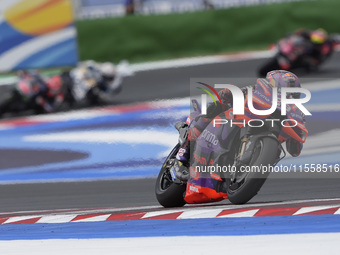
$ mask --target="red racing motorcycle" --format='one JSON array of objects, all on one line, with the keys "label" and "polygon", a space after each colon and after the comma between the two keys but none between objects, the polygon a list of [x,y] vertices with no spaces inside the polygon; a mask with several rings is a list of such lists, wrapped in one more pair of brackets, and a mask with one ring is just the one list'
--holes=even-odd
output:
[{"label": "red racing motorcycle", "polygon": [[[306,139],[308,132],[304,124],[304,113],[294,105],[287,107],[286,116],[281,116],[280,102],[273,114],[266,116],[255,116],[249,111],[248,102],[249,95],[245,96],[245,115],[234,115],[232,108],[216,116],[199,136],[195,142],[191,143],[190,152],[190,179],[186,182],[181,181],[176,178],[174,166],[176,162],[176,155],[179,149],[186,141],[190,127],[194,125],[201,112],[200,106],[196,99],[192,101],[193,110],[190,114],[185,124],[178,122],[175,126],[179,133],[179,142],[170,153],[163,164],[156,180],[155,192],[158,202],[165,207],[178,207],[187,204],[196,204],[220,201],[226,199],[235,204],[245,204],[258,193],[272,169],[286,154],[282,146],[285,141],[292,139],[304,143]],[[265,84],[264,79],[260,79],[253,91],[253,104],[256,109],[269,109],[272,105],[272,97],[273,91],[271,87]],[[255,128],[254,121],[260,122]],[[281,96],[278,92],[278,102]],[[253,125],[248,125],[251,120]]]},{"label": "red racing motorcycle", "polygon": [[328,59],[329,59],[333,52],[335,48],[339,45],[340,41],[339,35],[334,34],[329,36],[329,39],[324,43],[315,47],[311,42],[300,35],[296,34],[291,34],[286,37],[281,39],[277,42],[276,46],[271,47],[276,51],[275,55],[267,61],[259,68],[258,73],[261,77],[265,77],[267,73],[273,70],[286,70],[288,71],[293,69],[302,68],[308,71],[312,71],[315,70]]},{"label": "red racing motorcycle", "polygon": [[18,77],[18,81],[8,87],[7,92],[4,94],[0,103],[0,116],[7,113],[16,115],[25,112],[34,112],[35,114],[55,112],[61,110],[66,109],[67,100],[66,99],[68,94],[66,85],[63,81],[62,77],[57,75],[47,78],[42,77],[39,73],[22,71]]}]

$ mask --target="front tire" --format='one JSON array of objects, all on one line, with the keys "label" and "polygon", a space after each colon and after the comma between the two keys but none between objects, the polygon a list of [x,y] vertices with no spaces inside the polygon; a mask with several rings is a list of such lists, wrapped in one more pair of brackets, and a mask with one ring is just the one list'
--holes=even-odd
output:
[{"label": "front tire", "polygon": [[159,203],[164,207],[183,207],[186,203],[184,199],[184,194],[186,190],[186,184],[178,184],[173,182],[169,171],[174,163],[175,158],[180,146],[178,143],[171,152],[165,161],[159,173],[156,181],[155,190],[156,197]]},{"label": "front tire", "polygon": [[262,173],[262,166],[273,166],[277,160],[279,151],[278,148],[279,144],[278,141],[273,138],[268,137],[264,137],[257,140],[249,166],[257,166],[260,171],[258,173],[254,171],[249,171],[246,173],[241,173],[235,180],[227,179],[227,192],[229,201],[234,204],[245,204],[256,195],[261,188],[265,182],[269,174],[269,171]]}]

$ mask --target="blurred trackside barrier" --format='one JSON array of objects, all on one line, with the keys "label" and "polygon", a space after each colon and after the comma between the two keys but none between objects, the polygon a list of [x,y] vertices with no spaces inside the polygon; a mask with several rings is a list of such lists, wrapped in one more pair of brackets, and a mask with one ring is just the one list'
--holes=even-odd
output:
[{"label": "blurred trackside barrier", "polygon": [[[302,0],[131,0],[134,5],[134,10],[136,14],[147,15],[153,14],[176,13],[189,12],[207,9],[221,9],[232,8],[251,5],[258,5],[276,3],[298,1],[304,1]],[[124,16],[126,13],[126,0],[72,0],[77,19],[87,19],[111,17],[120,16]]]},{"label": "blurred trackside barrier", "polygon": [[317,0],[319,1],[296,2],[229,9],[204,11],[182,14],[155,15],[143,16],[139,15],[106,19],[77,21],[80,59],[93,59],[99,61],[117,61],[124,59],[135,62],[203,55],[220,54],[248,50],[267,49],[270,44],[275,42],[289,32],[302,27],[313,29],[322,27],[330,33],[340,32],[340,16],[338,12],[340,8],[340,0]]}]

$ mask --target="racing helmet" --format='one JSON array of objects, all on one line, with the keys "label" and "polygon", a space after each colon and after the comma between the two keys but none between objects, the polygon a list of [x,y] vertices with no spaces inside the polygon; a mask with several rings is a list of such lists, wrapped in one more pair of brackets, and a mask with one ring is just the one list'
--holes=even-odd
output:
[{"label": "racing helmet", "polygon": [[328,36],[327,32],[324,29],[320,28],[316,30],[315,30],[310,33],[310,39],[312,43],[317,44],[321,44],[325,43],[326,39],[327,41]]},{"label": "racing helmet", "polygon": [[94,85],[101,80],[101,76],[100,69],[99,65],[94,61],[92,60],[86,60],[88,61],[81,62],[79,65],[79,69],[82,74],[82,79],[86,80],[92,86]]},{"label": "racing helmet", "polygon": [[[272,87],[278,87],[276,88],[287,87],[301,87],[301,85],[297,76],[293,73],[288,71],[282,70],[276,70],[268,72],[266,78]],[[291,93],[292,98],[300,98],[300,93]]]},{"label": "racing helmet", "polygon": [[114,64],[110,62],[106,62],[102,64],[100,68],[103,78],[108,81],[113,80],[116,74],[116,68]]}]

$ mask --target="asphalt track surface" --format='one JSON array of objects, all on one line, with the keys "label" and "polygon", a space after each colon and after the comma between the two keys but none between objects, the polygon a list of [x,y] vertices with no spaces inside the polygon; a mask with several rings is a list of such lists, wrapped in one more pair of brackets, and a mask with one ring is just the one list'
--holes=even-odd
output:
[{"label": "asphalt track surface", "polygon": [[[8,184],[0,185],[0,209],[1,215],[12,215],[16,212],[46,210],[116,208],[142,206],[159,206],[154,194],[155,179],[138,179],[136,180],[102,181],[20,184]],[[256,70],[266,59],[242,61],[232,63],[212,64],[141,72],[125,79],[122,93],[115,99],[114,104],[124,104],[143,101],[159,99],[183,97],[189,96],[189,85],[190,78],[207,77],[228,77],[232,78],[249,77],[256,77]],[[257,196],[248,203],[262,203],[323,198],[340,198],[340,179],[333,179],[269,179],[265,184]],[[306,73],[302,71],[295,71],[304,82],[312,81],[316,78],[326,79],[340,78],[340,54],[336,53],[317,73]],[[4,152],[9,155],[4,158],[15,160],[15,165],[26,164],[23,157],[19,155],[14,156],[9,152]],[[313,123],[310,134],[321,132],[320,123]],[[43,163],[42,158],[29,158],[33,161],[36,160]],[[68,155],[60,155],[60,161]],[[222,204],[228,204],[228,201],[223,201]],[[75,155],[79,158],[83,155]]]}]

